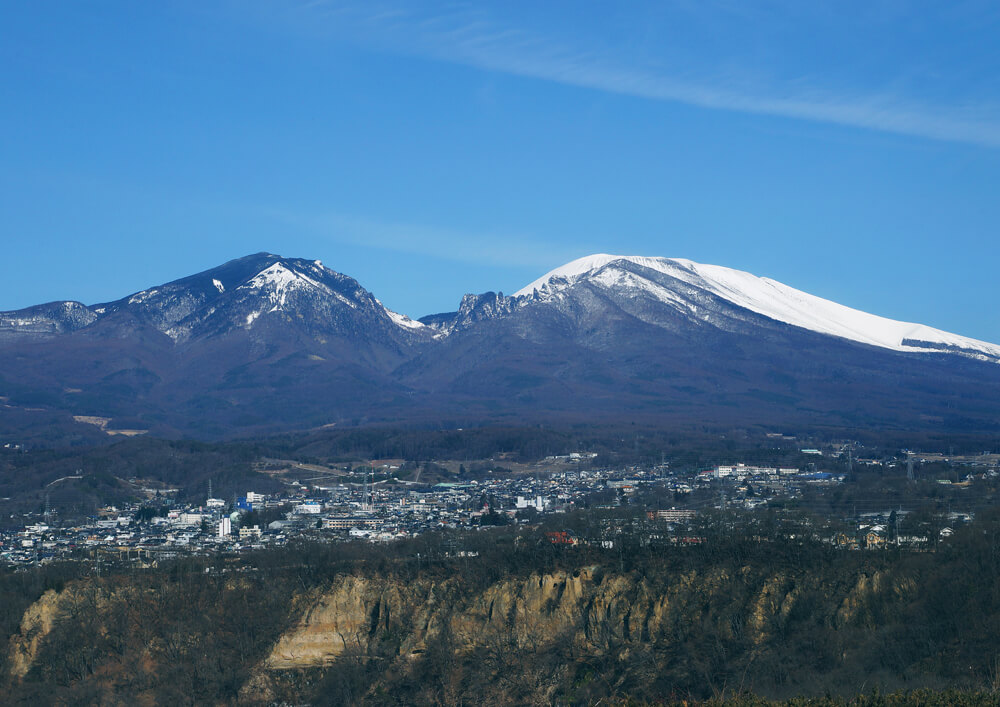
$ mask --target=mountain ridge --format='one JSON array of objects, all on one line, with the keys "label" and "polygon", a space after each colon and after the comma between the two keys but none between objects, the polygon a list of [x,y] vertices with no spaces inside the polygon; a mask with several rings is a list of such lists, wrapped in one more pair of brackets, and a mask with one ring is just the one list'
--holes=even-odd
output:
[{"label": "mountain ridge", "polygon": [[[394,324],[413,333],[429,326],[440,336],[479,320],[503,316],[531,302],[556,298],[561,290],[585,280],[613,288],[645,289],[654,293],[666,304],[691,306],[666,288],[621,267],[624,262],[674,278],[776,321],[866,344],[902,351],[961,353],[1000,363],[1000,345],[910,322],[904,322],[854,309],[791,287],[773,279],[722,266],[703,264],[681,258],[592,254],[559,266],[509,296],[493,292],[464,295],[458,311],[428,315],[415,320],[386,308],[379,300],[372,298]],[[179,325],[195,308],[235,289],[257,289],[268,295],[272,307],[245,314],[248,328],[261,314],[284,311],[290,293],[307,285],[323,290],[351,308],[357,305],[342,292],[306,275],[303,270],[349,283],[354,297],[368,293],[355,280],[323,266],[320,260],[309,261],[262,252],[229,261],[215,268],[142,290],[113,301],[88,306],[78,301],[56,301],[0,313],[0,335],[12,335],[19,328],[30,334],[60,334],[89,326],[105,316],[128,308],[150,309],[150,299],[160,311],[169,306],[183,313],[164,320]],[[162,300],[178,289],[187,289],[185,301],[166,304]],[[160,330],[175,339],[185,338],[183,332],[168,325]],[[228,283],[218,279],[227,275]]]},{"label": "mountain ridge", "polygon": [[866,314],[740,271],[675,259],[599,255],[572,261],[510,296],[497,292],[463,296],[459,310],[413,320],[390,310],[358,282],[315,261],[260,253],[92,307],[68,301],[0,313],[0,397],[8,399],[0,427],[37,409],[67,415],[113,418],[111,424],[170,435],[219,437],[245,431],[297,429],[329,425],[436,424],[449,419],[458,426],[497,422],[592,422],[625,416],[659,424],[698,419],[731,424],[799,422],[828,425],[947,425],[1000,431],[1000,346]]}]

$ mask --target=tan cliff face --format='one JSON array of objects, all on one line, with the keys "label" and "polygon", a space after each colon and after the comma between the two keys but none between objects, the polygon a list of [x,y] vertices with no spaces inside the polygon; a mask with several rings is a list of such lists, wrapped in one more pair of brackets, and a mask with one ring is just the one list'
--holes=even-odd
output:
[{"label": "tan cliff face", "polygon": [[30,669],[44,640],[52,630],[55,621],[59,614],[62,596],[53,590],[48,590],[26,610],[20,625],[20,631],[11,638],[8,650],[8,664],[10,675],[18,679],[23,679]]},{"label": "tan cliff face", "polygon": [[[802,588],[788,575],[776,574],[748,580],[753,592],[742,598],[732,596],[735,578],[723,570],[679,574],[666,583],[606,573],[592,566],[571,572],[556,572],[502,580],[479,591],[463,592],[459,580],[401,582],[382,578],[348,576],[337,579],[304,613],[298,623],[281,637],[264,663],[272,671],[329,665],[343,655],[367,656],[385,636],[397,636],[398,655],[421,655],[429,641],[446,634],[456,653],[480,648],[543,649],[557,642],[588,654],[599,654],[624,644],[663,643],[683,638],[683,626],[711,620],[725,636],[743,635],[758,644],[766,640],[794,607]],[[731,614],[734,601],[747,608],[740,615]],[[843,604],[836,618],[843,620]],[[850,605],[854,596],[843,598]]]},{"label": "tan cliff face", "polygon": [[424,651],[427,641],[447,631],[457,645],[472,646],[493,640],[509,641],[519,646],[531,645],[578,625],[583,620],[586,603],[597,595],[590,569],[571,574],[561,573],[531,576],[526,579],[501,581],[472,596],[463,596],[456,580],[414,582],[406,584],[390,581],[349,576],[340,579],[304,613],[298,625],[282,636],[266,662],[267,667],[274,669],[313,667],[327,664],[346,653],[366,654],[373,641],[388,633],[400,634],[399,654],[415,655]]},{"label": "tan cliff face", "polygon": [[293,632],[283,635],[267,660],[268,666],[285,667],[322,665],[350,649],[363,650],[367,645],[371,608],[385,601],[377,589],[366,578],[349,576],[342,579],[306,611],[299,624]]},{"label": "tan cliff face", "polygon": [[[323,591],[314,590],[293,599],[295,605],[306,606],[299,620],[281,635],[263,664],[269,670],[323,667],[346,655],[369,656],[377,649],[386,657],[421,655],[429,643],[446,637],[456,653],[481,648],[529,650],[549,648],[557,642],[586,654],[597,655],[625,645],[662,644],[683,640],[685,627],[711,621],[726,638],[745,638],[758,645],[770,639],[809,587],[811,579],[781,572],[752,575],[748,568],[731,574],[725,570],[690,571],[653,581],[646,578],[608,573],[595,566],[566,571],[507,578],[473,591],[458,574],[444,579],[421,578],[406,582],[380,575],[348,575],[339,577]],[[111,598],[82,585],[59,593],[49,590],[28,608],[8,647],[8,671],[13,678],[24,679],[57,620],[81,603],[101,607]],[[839,587],[810,587],[825,594],[829,625],[838,627],[867,622],[868,606],[882,597],[899,603],[916,589],[912,580],[876,572],[846,578]]]},{"label": "tan cliff face", "polygon": [[871,605],[883,599],[904,602],[917,591],[917,586],[913,578],[902,576],[892,577],[881,571],[874,571],[870,575],[863,573],[858,576],[855,584],[844,597],[835,615],[835,625],[841,627],[860,622],[871,629],[877,624],[871,615]]}]

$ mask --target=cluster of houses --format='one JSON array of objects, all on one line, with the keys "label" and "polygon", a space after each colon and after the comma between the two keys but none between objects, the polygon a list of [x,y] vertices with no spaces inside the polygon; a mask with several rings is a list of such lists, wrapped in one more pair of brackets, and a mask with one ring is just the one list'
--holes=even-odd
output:
[{"label": "cluster of houses", "polygon": [[835,534],[833,541],[835,545],[841,548],[855,550],[863,549],[874,550],[902,547],[919,550],[930,549],[938,542],[952,536],[956,528],[973,520],[972,513],[949,511],[936,517],[935,527],[923,528],[919,531],[909,530],[900,531],[901,523],[904,528],[909,525],[904,520],[911,512],[900,509],[889,513],[865,513],[856,522],[856,527],[850,531],[843,530]]},{"label": "cluster of houses", "polygon": [[[796,498],[809,486],[821,489],[843,483],[844,475],[785,467],[737,463],[717,466],[695,474],[674,472],[665,464],[650,468],[592,469],[583,467],[521,474],[489,474],[475,478],[432,484],[387,479],[379,482],[352,483],[327,477],[317,484],[290,481],[283,492],[269,495],[251,491],[229,500],[210,497],[196,504],[162,501],[155,508],[148,503],[104,508],[94,517],[72,522],[47,513],[25,516],[21,525],[0,530],[0,562],[27,565],[61,558],[114,557],[144,562],[185,554],[229,553],[284,543],[301,536],[330,540],[362,539],[378,542],[413,536],[436,529],[533,522],[539,515],[558,513],[591,505],[624,503],[644,487],[657,490],[660,498],[672,498],[679,507],[647,509],[650,521],[683,528],[701,511],[711,508],[757,508],[773,498]],[[944,524],[935,537],[899,533],[887,517],[861,518],[852,532],[839,532],[832,542],[843,548],[872,549],[897,545],[924,547],[946,536],[956,524],[969,520],[959,514]],[[552,535],[552,543],[571,543],[571,535]],[[575,463],[593,456],[580,454],[566,458]]]},{"label": "cluster of houses", "polygon": [[154,508],[147,504],[103,508],[96,516],[73,522],[60,522],[57,518],[33,516],[24,526],[0,530],[0,561],[24,565],[64,558],[104,555],[144,560],[190,553],[232,552],[285,543],[298,535],[334,539],[362,538],[372,541],[389,541],[441,528],[474,528],[487,524],[525,522],[539,514],[566,512],[597,491],[634,492],[640,485],[662,480],[662,474],[640,469],[617,470],[579,470],[537,475],[499,476],[487,479],[425,485],[387,483],[326,485],[307,488],[295,482],[283,493],[270,495],[251,492],[230,500],[210,497],[197,504],[174,503]]}]

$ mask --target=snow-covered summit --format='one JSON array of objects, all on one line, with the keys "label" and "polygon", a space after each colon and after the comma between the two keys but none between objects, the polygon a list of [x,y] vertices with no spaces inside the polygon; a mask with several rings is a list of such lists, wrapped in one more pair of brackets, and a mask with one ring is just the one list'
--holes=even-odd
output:
[{"label": "snow-covered summit", "polygon": [[[557,288],[561,284],[571,284],[581,277],[595,272],[609,263],[621,260],[627,261],[655,269],[659,269],[661,262],[668,259],[638,256],[621,256],[605,254],[594,254],[574,260],[551,271],[514,293],[513,297],[531,296],[535,290],[543,293]],[[560,283],[563,279],[567,283]]]},{"label": "snow-covered summit", "polygon": [[399,331],[405,339],[422,336],[422,325],[387,309],[355,280],[324,266],[321,261],[294,258],[263,252],[233,260],[215,268],[138,292],[120,300],[85,308],[93,321],[116,318],[124,322],[138,321],[155,328],[178,343],[209,336],[219,336],[233,330],[259,330],[265,323],[294,322],[296,327],[322,338],[339,331],[377,330],[394,341]]},{"label": "snow-covered summit", "polygon": [[532,301],[559,297],[562,291],[582,281],[621,292],[642,292],[675,307],[684,297],[669,288],[669,279],[641,276],[644,268],[716,296],[763,316],[801,328],[892,350],[912,352],[947,351],[1000,362],[1000,346],[932,328],[921,324],[897,321],[860,311],[801,291],[774,280],[726,267],[696,263],[685,259],[597,254],[578,259],[553,270],[515,293],[514,297]]},{"label": "snow-covered summit", "polygon": [[250,329],[263,315],[275,312],[295,311],[300,318],[304,309],[316,309],[321,319],[325,317],[332,319],[339,317],[334,311],[337,306],[342,305],[357,312],[363,317],[383,318],[386,324],[409,334],[423,334],[424,325],[390,309],[364,289],[355,281],[327,268],[319,260],[309,261],[271,256],[277,259],[241,285],[236,289],[250,295],[248,301],[255,303],[256,308],[245,315],[245,327]]}]

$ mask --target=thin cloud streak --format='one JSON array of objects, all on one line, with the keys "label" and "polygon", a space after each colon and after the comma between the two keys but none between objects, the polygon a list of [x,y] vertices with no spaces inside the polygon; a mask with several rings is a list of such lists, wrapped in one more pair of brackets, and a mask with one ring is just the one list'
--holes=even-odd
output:
[{"label": "thin cloud streak", "polygon": [[330,213],[319,215],[306,215],[281,209],[268,209],[264,211],[268,217],[295,227],[305,229],[341,244],[371,248],[398,253],[433,257],[449,261],[481,265],[488,263],[495,266],[518,268],[549,268],[554,263],[566,262],[582,255],[582,250],[558,247],[522,236],[496,233],[480,233],[420,225],[382,222],[344,214]]},{"label": "thin cloud streak", "polygon": [[352,36],[386,51],[415,55],[486,70],[645,99],[674,102],[706,108],[819,122],[875,130],[889,133],[990,147],[1000,147],[1000,123],[993,106],[935,108],[921,105],[907,97],[888,94],[856,95],[839,94],[818,88],[776,88],[751,84],[724,76],[684,76],[619,65],[611,58],[591,52],[577,52],[517,29],[499,26],[460,8],[450,13],[426,17],[400,11],[375,10],[327,0],[313,4],[313,9],[322,8],[337,17],[341,31],[346,23],[360,31]]}]

